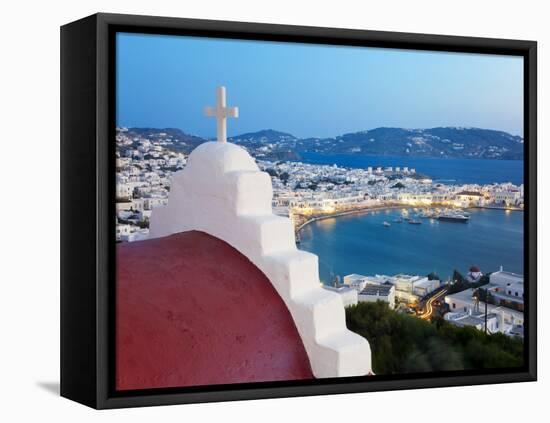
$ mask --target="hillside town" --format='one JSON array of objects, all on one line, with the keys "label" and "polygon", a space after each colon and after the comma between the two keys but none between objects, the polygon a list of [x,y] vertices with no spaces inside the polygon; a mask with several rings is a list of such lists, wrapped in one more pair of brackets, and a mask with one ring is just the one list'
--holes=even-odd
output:
[{"label": "hillside town", "polygon": [[[524,202],[524,186],[507,183],[482,185],[474,184],[447,184],[439,183],[411,168],[374,166],[363,169],[346,168],[337,166],[308,164],[297,161],[271,161],[255,156],[260,169],[270,174],[273,188],[273,209],[275,213],[288,217],[293,221],[299,243],[299,229],[311,221],[327,217],[377,208],[393,207],[412,208],[423,211],[422,216],[456,218],[458,209],[462,216],[467,216],[465,209],[472,207],[503,208],[509,210],[522,210]],[[471,326],[489,333],[499,332],[512,336],[523,337],[523,276],[501,270],[485,275],[474,265],[466,277],[468,283],[475,284],[484,278],[484,285],[465,285],[458,291],[456,281],[440,281],[437,275],[347,275],[324,288],[341,293],[344,304],[348,306],[363,302],[381,301],[387,303],[389,308],[427,320],[436,315],[457,326]],[[167,204],[172,174],[186,167],[187,155],[179,148],[182,144],[169,133],[155,132],[147,136],[129,136],[126,128],[118,128],[116,139],[116,238],[120,243],[147,239],[150,218],[153,208]],[[484,293],[485,302],[480,300],[480,292]],[[421,223],[410,219],[408,223]]]},{"label": "hillside town", "polygon": [[[261,160],[256,156],[259,167],[271,175],[273,188],[273,206],[275,213],[290,217],[297,230],[310,220],[338,214],[391,206],[422,207],[434,214],[430,207],[442,207],[446,210],[473,207],[491,207],[523,210],[524,186],[507,183],[482,185],[474,184],[445,184],[435,181],[411,168],[405,166],[387,167],[373,166],[366,169],[357,169],[326,165],[318,165],[292,161],[275,161]],[[185,167],[187,155],[181,151],[181,143],[170,134],[155,132],[148,136],[130,137],[126,128],[118,128],[116,138],[116,208],[117,216],[116,235],[117,241],[133,241],[146,238],[152,209],[166,204],[169,196],[171,174]]]},{"label": "hillside town", "polygon": [[148,234],[149,221],[153,208],[167,204],[170,187],[170,180],[173,173],[184,168],[186,161],[186,155],[173,149],[177,142],[170,135],[161,133],[155,134],[154,139],[144,138],[133,138],[128,136],[126,128],[117,128],[116,143],[116,240],[129,242],[146,238]]},{"label": "hillside town", "polygon": [[477,266],[472,266],[464,281],[450,280],[443,283],[436,275],[423,276],[398,274],[393,276],[381,275],[368,276],[356,274],[345,275],[342,282],[324,288],[341,294],[345,306],[352,306],[362,302],[375,302],[380,301],[387,304],[389,308],[427,320],[433,317],[442,317],[445,321],[460,327],[470,326],[489,334],[498,333],[522,338],[524,323],[524,279],[522,275],[506,271],[501,267],[498,271],[485,274]]}]

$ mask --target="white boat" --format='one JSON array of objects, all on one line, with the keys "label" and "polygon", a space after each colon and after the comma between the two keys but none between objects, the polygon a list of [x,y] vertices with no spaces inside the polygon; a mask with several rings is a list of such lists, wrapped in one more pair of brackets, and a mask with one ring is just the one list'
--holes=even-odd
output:
[{"label": "white boat", "polygon": [[388,222],[386,221],[385,221],[383,222],[383,226],[388,227],[392,225]]},{"label": "white boat", "polygon": [[468,223],[470,217],[462,214],[454,213],[449,213],[447,214],[443,214],[438,217],[438,220],[442,221],[453,222],[464,223]]}]

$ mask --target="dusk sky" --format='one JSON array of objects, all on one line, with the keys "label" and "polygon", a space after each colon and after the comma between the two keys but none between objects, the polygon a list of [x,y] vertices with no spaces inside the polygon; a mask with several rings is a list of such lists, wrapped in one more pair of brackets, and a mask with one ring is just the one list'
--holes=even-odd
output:
[{"label": "dusk sky", "polygon": [[523,137],[523,61],[522,57],[415,51],[354,47],[214,39],[191,37],[130,34],[117,34],[117,125],[131,127],[179,128],[186,132],[204,137],[215,137],[215,120],[203,115],[204,106],[215,106],[215,90],[218,85],[226,85],[228,106],[239,106],[239,119],[228,119],[228,136],[265,129],[275,129],[301,137],[327,137],[379,127],[428,128],[440,126],[465,126],[501,130]]}]

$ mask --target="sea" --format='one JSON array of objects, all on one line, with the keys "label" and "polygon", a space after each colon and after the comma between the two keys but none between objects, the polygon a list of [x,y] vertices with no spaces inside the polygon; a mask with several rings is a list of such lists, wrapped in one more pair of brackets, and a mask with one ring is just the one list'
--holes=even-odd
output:
[{"label": "sea", "polygon": [[517,185],[523,183],[524,165],[523,160],[499,160],[477,159],[460,159],[448,158],[444,159],[423,157],[350,155],[331,155],[316,153],[301,153],[301,162],[313,164],[337,165],[342,167],[357,168],[363,168],[380,166],[405,167],[413,168],[418,172],[426,175],[436,182],[451,184],[485,184],[510,182]]},{"label": "sea", "polygon": [[[396,223],[403,213],[402,209],[387,209],[320,220],[306,225],[300,232],[301,241],[299,248],[316,254],[319,258],[320,277],[323,283],[331,283],[334,277],[355,273],[366,275],[384,274],[393,275],[400,273],[423,275],[435,272],[444,280],[448,279],[455,269],[466,275],[470,266],[476,265],[484,272],[494,272],[502,266],[505,270],[523,274],[524,215],[523,211],[510,211],[491,209],[468,209],[471,216],[469,223],[444,222],[433,219],[421,219],[422,224]],[[407,166],[442,183],[455,184],[475,183],[480,184],[511,182],[517,185],[523,183],[523,161],[420,158],[377,156],[326,155],[306,152],[301,160],[308,163],[336,165],[344,167],[363,168],[370,166]],[[390,226],[383,226],[384,221],[390,222]]]}]

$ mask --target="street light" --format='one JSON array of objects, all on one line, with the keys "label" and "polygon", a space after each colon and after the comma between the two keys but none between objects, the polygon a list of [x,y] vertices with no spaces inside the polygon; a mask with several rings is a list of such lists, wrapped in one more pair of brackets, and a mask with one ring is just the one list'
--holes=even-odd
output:
[{"label": "street light", "polygon": [[487,325],[488,323],[487,308],[488,294],[488,290],[483,288],[477,288],[473,293],[472,298],[474,299],[475,303],[476,311],[479,311],[479,307],[480,295],[481,291],[485,291],[485,299],[484,303],[485,305],[484,326],[484,331],[486,335],[488,331]]}]

